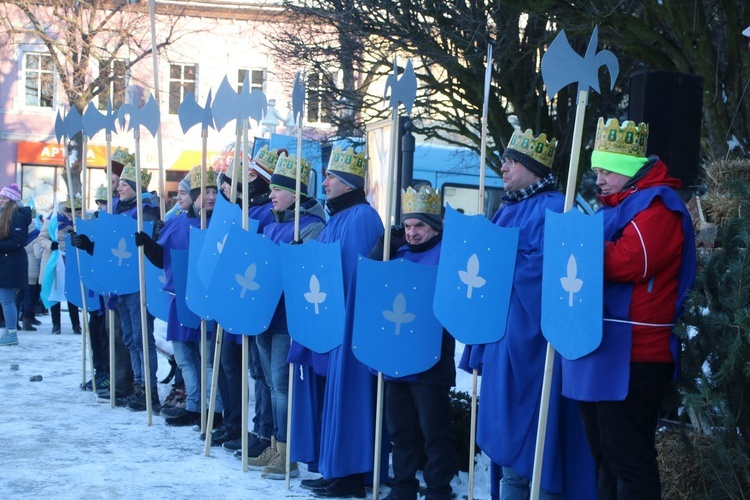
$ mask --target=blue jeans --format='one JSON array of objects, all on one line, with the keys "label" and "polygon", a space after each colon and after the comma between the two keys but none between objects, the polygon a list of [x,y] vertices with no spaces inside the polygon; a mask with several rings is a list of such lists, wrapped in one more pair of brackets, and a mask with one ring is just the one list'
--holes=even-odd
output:
[{"label": "blue jeans", "polygon": [[[530,480],[519,474],[511,468],[502,467],[503,477],[501,482],[500,500],[527,500],[530,496]],[[556,494],[548,492],[540,488],[539,496],[540,500],[559,500],[564,497],[560,494]]]},{"label": "blue jeans", "polygon": [[[129,352],[134,378],[134,383],[145,386],[145,376],[140,307],[140,293],[119,295],[117,301],[122,329],[123,341]],[[158,364],[154,333],[154,317],[147,312],[148,352],[150,375],[150,387],[157,387],[157,374]]]},{"label": "blue jeans", "polygon": [[16,288],[0,288],[0,303],[5,321],[6,325],[5,331],[11,330],[16,331],[16,327],[18,319],[18,311],[16,303]]},{"label": "blue jeans", "polygon": [[254,338],[249,338],[249,372],[254,384],[255,410],[255,414],[253,418],[253,427],[252,432],[260,437],[270,439],[273,432],[273,418],[270,389],[266,382],[261,363],[260,355],[258,349],[257,343]]},{"label": "blue jeans", "polygon": [[256,337],[261,364],[266,381],[270,388],[271,404],[274,426],[274,434],[278,442],[286,443],[289,376],[289,372],[287,360],[291,340],[287,330],[269,330]]},{"label": "blue jeans", "polygon": [[[182,373],[187,395],[186,398],[186,409],[192,412],[199,413],[201,410],[200,400],[201,392],[201,383],[200,372],[201,366],[200,341],[172,341],[173,351],[176,361]],[[212,369],[211,364],[213,359],[212,355],[214,348],[214,342],[209,338],[206,343],[208,351],[206,380],[210,381]],[[221,399],[217,393],[215,412],[223,412]],[[210,398],[210,382],[207,385],[207,397]]]}]

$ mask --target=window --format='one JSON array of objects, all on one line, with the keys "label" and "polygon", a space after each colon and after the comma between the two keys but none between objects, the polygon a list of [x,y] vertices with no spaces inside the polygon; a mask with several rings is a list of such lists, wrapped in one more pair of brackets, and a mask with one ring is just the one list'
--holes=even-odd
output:
[{"label": "window", "polygon": [[196,87],[197,65],[192,65],[170,64],[170,71],[169,94],[169,114],[177,114],[179,106],[184,99],[185,95],[189,92],[196,94]]},{"label": "window", "polygon": [[238,93],[242,93],[246,74],[249,73],[249,82],[250,86],[249,93],[256,89],[265,92],[265,70],[259,69],[238,69]]},{"label": "window", "polygon": [[99,94],[98,105],[98,109],[106,111],[108,103],[111,98],[113,110],[118,108],[125,102],[125,92],[127,84],[127,78],[126,61],[114,59],[109,65],[100,63],[99,74],[103,81],[103,91]]},{"label": "window", "polygon": [[323,87],[323,75],[316,73],[309,73],[307,81],[307,102],[306,119],[308,123],[331,123],[331,119],[333,111],[333,103],[330,97],[330,93],[325,91]]},{"label": "window", "polygon": [[25,105],[28,106],[52,108],[54,103],[54,93],[55,81],[54,64],[50,55],[39,53],[25,53],[23,61],[23,73],[25,89]]}]

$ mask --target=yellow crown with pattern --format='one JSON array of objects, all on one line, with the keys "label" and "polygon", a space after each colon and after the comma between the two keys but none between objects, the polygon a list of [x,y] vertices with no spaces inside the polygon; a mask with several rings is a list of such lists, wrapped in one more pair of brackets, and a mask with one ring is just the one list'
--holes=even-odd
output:
[{"label": "yellow crown with pattern", "polygon": [[97,201],[105,201],[105,203],[108,199],[107,187],[103,184],[102,184],[96,189],[95,193],[95,197],[94,200]]},{"label": "yellow crown with pattern", "polygon": [[[128,181],[136,183],[136,168],[131,164],[127,164],[123,170],[120,180],[124,181]],[[141,169],[140,175],[141,181],[141,187],[146,190],[152,177],[152,173],[145,169]]]},{"label": "yellow crown with pattern", "polygon": [[252,160],[260,169],[255,168],[255,170],[262,174],[267,180],[274,173],[280,158],[285,156],[283,151],[280,156],[278,149],[273,149],[269,150],[268,146],[264,145],[258,152],[256,156]]},{"label": "yellow crown with pattern", "polygon": [[442,210],[440,192],[434,188],[423,186],[417,191],[411,187],[402,192],[402,217],[411,214],[428,214],[441,216]]},{"label": "yellow crown with pattern", "polygon": [[[197,165],[189,172],[188,177],[191,189],[200,189],[201,185],[201,165]],[[205,187],[218,188],[217,179],[217,173],[210,165],[205,173]]]},{"label": "yellow crown with pattern", "polygon": [[514,132],[505,150],[514,150],[532,159],[541,164],[541,166],[551,169],[556,152],[557,140],[552,137],[548,142],[546,134],[543,133],[535,138],[531,129],[526,129],[522,134],[519,129]]},{"label": "yellow crown with pattern", "polygon": [[[295,191],[296,182],[297,162],[296,156],[293,154],[289,156],[282,155],[279,159],[273,173],[271,180],[271,185],[283,187],[291,191]],[[301,194],[307,195],[307,185],[309,182],[311,167],[311,163],[303,158],[300,161],[301,170],[300,177],[302,186],[301,189]],[[289,182],[290,178],[293,182]]]},{"label": "yellow crown with pattern", "polygon": [[123,166],[132,165],[134,164],[135,157],[134,154],[129,153],[128,149],[123,147],[117,147],[112,154],[111,161],[119,163],[123,165]]},{"label": "yellow crown with pattern", "polygon": [[365,177],[367,169],[367,161],[364,152],[355,153],[351,147],[344,151],[338,145],[332,152],[329,161],[328,170],[356,175],[363,178]]},{"label": "yellow crown with pattern", "polygon": [[594,151],[614,153],[643,158],[647,157],[646,152],[649,130],[648,124],[643,123],[637,124],[633,121],[624,121],[621,125],[616,118],[610,119],[605,123],[604,118],[600,117],[597,123]]}]

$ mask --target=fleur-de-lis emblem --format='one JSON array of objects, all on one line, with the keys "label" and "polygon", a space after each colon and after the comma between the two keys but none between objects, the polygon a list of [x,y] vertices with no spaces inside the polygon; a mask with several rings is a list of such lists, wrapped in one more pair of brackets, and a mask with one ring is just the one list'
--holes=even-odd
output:
[{"label": "fleur-de-lis emblem", "polygon": [[320,291],[320,284],[318,279],[314,273],[310,278],[309,285],[310,291],[303,294],[305,298],[309,303],[314,304],[314,310],[316,315],[320,314],[319,313],[319,304],[325,301],[327,294]]},{"label": "fleur-de-lis emblem", "polygon": [[572,253],[568,259],[567,268],[567,276],[560,278],[563,289],[569,293],[569,307],[573,307],[573,295],[578,292],[579,292],[583,285],[583,281],[576,277],[577,273],[577,263],[574,255]]},{"label": "fleur-de-lis emblem", "polygon": [[383,315],[387,321],[395,323],[395,334],[400,336],[400,325],[412,322],[415,318],[415,314],[406,312],[406,300],[403,294],[399,293],[394,300],[393,305],[393,311],[383,311]]},{"label": "fleur-de-lis emblem", "polygon": [[123,259],[127,259],[131,257],[132,253],[126,250],[127,244],[125,239],[121,238],[118,243],[118,247],[111,249],[113,255],[118,258],[118,266],[122,266]]},{"label": "fleur-de-lis emblem", "polygon": [[254,263],[247,267],[244,276],[236,273],[236,281],[242,288],[240,295],[240,299],[244,298],[245,292],[248,290],[254,291],[260,288],[260,285],[254,281],[257,271],[255,263]]},{"label": "fleur-de-lis emblem", "polygon": [[225,245],[227,237],[228,237],[228,233],[226,233],[221,241],[217,242],[216,244],[218,253],[221,254]]},{"label": "fleur-de-lis emblem", "polygon": [[467,299],[471,299],[473,288],[480,288],[485,285],[486,281],[485,279],[479,276],[479,260],[476,253],[475,253],[468,259],[466,271],[459,270],[458,273],[462,282],[467,285]]},{"label": "fleur-de-lis emblem", "polygon": [[167,280],[167,279],[164,273],[160,273],[158,277],[159,282],[163,285],[166,284]]}]

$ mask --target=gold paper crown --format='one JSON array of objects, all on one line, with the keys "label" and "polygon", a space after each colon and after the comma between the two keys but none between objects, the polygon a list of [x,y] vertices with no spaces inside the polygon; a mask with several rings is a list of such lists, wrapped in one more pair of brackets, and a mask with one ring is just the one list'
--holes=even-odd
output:
[{"label": "gold paper crown", "polygon": [[104,201],[106,202],[108,198],[107,194],[107,190],[106,185],[102,184],[96,189],[95,196],[95,201]]},{"label": "gold paper crown", "polygon": [[442,211],[440,193],[437,189],[423,186],[416,192],[412,187],[408,187],[406,191],[402,191],[402,215],[414,214],[418,213],[423,214],[430,214],[440,216]]},{"label": "gold paper crown", "polygon": [[622,154],[637,157],[645,158],[649,129],[648,124],[643,123],[637,124],[633,121],[625,121],[620,125],[617,119],[608,119],[605,125],[604,117],[600,117],[597,124],[596,136],[594,150],[598,151]]},{"label": "gold paper crown", "polygon": [[[123,170],[120,180],[127,181],[136,182],[136,168],[131,164],[127,164]],[[152,177],[152,173],[145,169],[141,169],[141,182],[142,188],[146,189]]]},{"label": "gold paper crown", "polygon": [[256,165],[262,169],[265,173],[266,178],[269,178],[275,171],[280,156],[277,149],[269,150],[265,144],[258,152],[253,161]]},{"label": "gold paper crown", "polygon": [[364,178],[367,170],[367,161],[364,152],[354,153],[353,148],[349,147],[346,151],[342,151],[341,147],[337,146],[332,152],[330,158],[328,166],[328,170],[352,174]]},{"label": "gold paper crown", "polygon": [[[82,201],[81,196],[78,192],[73,199],[73,205],[76,210],[80,210],[82,206]],[[67,196],[65,200],[62,204],[63,211],[70,211],[70,200]]]},{"label": "gold paper crown", "polygon": [[117,147],[113,153],[111,160],[125,166],[134,164],[134,154],[130,154],[127,148]]},{"label": "gold paper crown", "polygon": [[557,142],[555,138],[551,138],[548,142],[546,134],[542,133],[538,137],[534,137],[531,129],[527,129],[522,133],[517,129],[513,134],[506,149],[515,150],[531,158],[547,168],[551,169],[555,155]]},{"label": "gold paper crown", "polygon": [[[188,177],[191,189],[200,189],[201,185],[201,168],[199,164],[189,171]],[[211,187],[213,188],[217,188],[217,174],[213,168],[209,166],[205,174],[205,184],[207,188]]]},{"label": "gold paper crown", "polygon": [[[274,176],[280,175],[284,177],[292,179],[296,181],[297,161],[296,156],[293,154],[287,157],[287,156],[282,155],[279,159],[273,173]],[[310,162],[309,162],[303,158],[301,160],[301,173],[300,175],[301,183],[306,186],[308,185],[310,176],[311,166]],[[272,178],[272,184],[283,185],[278,183]],[[291,184],[292,190],[294,190],[295,183]],[[286,183],[284,183],[284,187],[290,187]],[[306,188],[303,186],[303,191]]]}]

